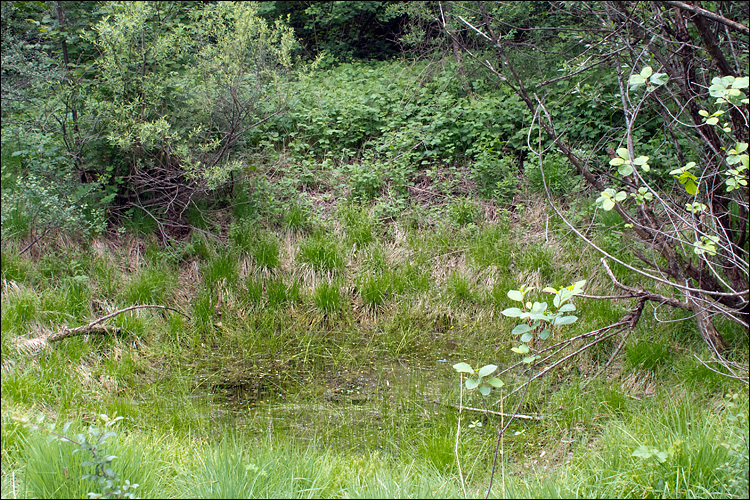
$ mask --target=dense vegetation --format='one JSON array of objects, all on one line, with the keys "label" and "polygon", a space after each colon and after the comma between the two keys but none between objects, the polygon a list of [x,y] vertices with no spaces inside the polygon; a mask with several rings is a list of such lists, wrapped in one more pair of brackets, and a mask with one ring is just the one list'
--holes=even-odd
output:
[{"label": "dense vegetation", "polygon": [[2,2],[2,497],[152,497],[748,497],[748,8],[744,3],[618,2],[263,2],[57,2]]}]

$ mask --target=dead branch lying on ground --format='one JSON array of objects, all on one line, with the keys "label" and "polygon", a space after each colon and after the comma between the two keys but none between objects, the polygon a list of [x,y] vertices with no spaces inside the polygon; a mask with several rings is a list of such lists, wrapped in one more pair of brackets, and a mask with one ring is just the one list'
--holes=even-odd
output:
[{"label": "dead branch lying on ground", "polygon": [[122,330],[118,327],[112,327],[100,325],[103,322],[119,315],[123,313],[138,309],[159,309],[173,311],[189,319],[188,315],[177,309],[168,306],[156,305],[134,305],[114,312],[92,321],[85,325],[73,328],[69,328],[64,326],[58,331],[45,336],[40,336],[24,340],[18,343],[18,350],[30,353],[37,353],[49,343],[56,342],[70,337],[87,334],[116,334]]}]

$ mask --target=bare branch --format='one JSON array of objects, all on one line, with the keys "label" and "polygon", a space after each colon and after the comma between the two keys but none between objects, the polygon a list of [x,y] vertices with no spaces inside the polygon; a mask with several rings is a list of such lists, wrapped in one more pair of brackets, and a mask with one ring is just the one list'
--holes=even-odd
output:
[{"label": "bare branch", "polygon": [[692,12],[698,15],[715,21],[746,35],[750,35],[750,28],[720,15],[704,9],[703,8],[678,1],[664,0],[662,3],[675,7]]}]

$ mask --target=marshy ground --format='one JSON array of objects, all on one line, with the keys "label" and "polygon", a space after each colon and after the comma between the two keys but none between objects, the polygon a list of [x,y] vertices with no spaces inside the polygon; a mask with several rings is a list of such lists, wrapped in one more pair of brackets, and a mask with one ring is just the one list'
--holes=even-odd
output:
[{"label": "marshy ground", "polygon": [[[541,288],[587,278],[587,293],[607,294],[610,286],[596,259],[548,215],[541,200],[528,199],[522,212],[497,214],[487,223],[481,205],[453,204],[436,205],[420,224],[380,219],[366,205],[344,204],[317,217],[308,213],[302,225],[274,230],[251,224],[210,227],[212,238],[197,232],[169,248],[134,227],[122,236],[78,241],[58,234],[17,255],[27,241],[4,241],[2,258],[3,452],[3,497],[84,495],[92,487],[69,471],[82,465],[71,444],[47,443],[44,430],[33,430],[21,421],[72,422],[77,430],[96,423],[98,414],[124,415],[111,444],[121,476],[139,484],[138,496],[463,496],[457,455],[469,497],[483,494],[490,473],[496,432],[504,417],[464,409],[458,446],[458,377],[451,365],[460,362],[506,366],[514,363],[512,321],[498,313],[510,304],[506,292],[523,284]],[[593,379],[614,352],[620,337],[595,345],[534,382],[519,411],[530,419],[517,419],[504,436],[501,465],[492,490],[496,496],[740,496],[747,483],[739,471],[747,459],[747,396],[742,384],[709,371],[693,355],[709,357],[694,326],[687,322],[663,322],[679,313],[645,314],[613,365]],[[134,310],[109,321],[120,329],[116,335],[87,335],[65,339],[32,353],[18,350],[18,340],[81,324],[131,304],[160,304],[178,308],[191,318],[164,310]],[[618,320],[631,304],[577,299],[580,321],[562,334],[570,337]],[[463,406],[499,411],[500,390],[486,396],[464,392]],[[506,394],[526,379],[522,367],[503,373]],[[668,454],[666,461],[632,454],[643,445]],[[515,407],[518,393],[504,400],[504,412]],[[725,336],[745,335],[726,324]]]}]

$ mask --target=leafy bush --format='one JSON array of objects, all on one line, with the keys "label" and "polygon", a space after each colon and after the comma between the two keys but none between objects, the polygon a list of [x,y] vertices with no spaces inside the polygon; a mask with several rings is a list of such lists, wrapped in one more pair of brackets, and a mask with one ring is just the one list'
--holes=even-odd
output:
[{"label": "leafy bush", "polygon": [[451,219],[456,225],[463,226],[478,222],[478,218],[480,213],[479,207],[473,200],[466,198],[461,198],[453,201],[448,208],[448,212]]},{"label": "leafy bush", "polygon": [[478,194],[487,199],[494,199],[501,202],[508,202],[512,200],[517,191],[518,180],[516,176],[517,170],[515,159],[510,155],[501,155],[493,149],[486,149],[478,153],[471,165],[471,175],[477,186]]},{"label": "leafy bush", "polygon": [[[569,161],[564,155],[557,153],[554,153],[543,156],[542,164],[544,169],[544,179],[551,194],[558,196],[562,196],[569,195],[574,192],[580,183],[580,181]],[[530,189],[535,192],[544,193],[544,183],[542,179],[542,173],[539,166],[539,157],[530,154],[524,164],[524,172],[529,182]]]},{"label": "leafy bush", "polygon": [[70,158],[66,153],[60,139],[51,134],[39,132],[17,131],[13,134],[4,130],[2,136],[2,203],[0,211],[0,222],[3,236],[23,237],[29,232],[40,233],[50,229],[80,231],[99,235],[106,227],[103,210],[99,207],[109,202],[101,197],[103,182],[81,183]]},{"label": "leafy bush", "polygon": [[382,183],[379,165],[364,161],[362,163],[353,167],[350,176],[352,199],[357,202],[367,201],[377,197],[381,190]]}]

